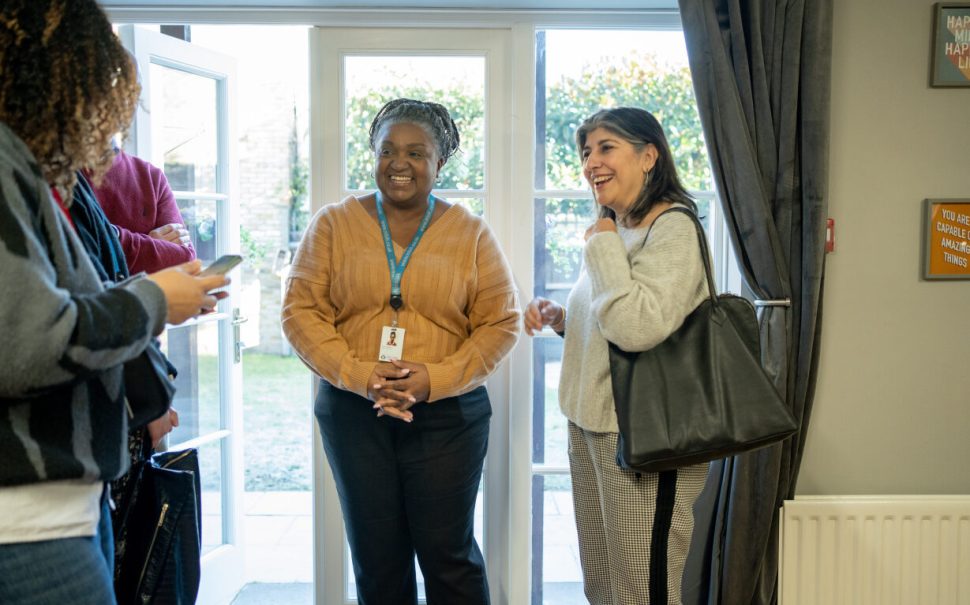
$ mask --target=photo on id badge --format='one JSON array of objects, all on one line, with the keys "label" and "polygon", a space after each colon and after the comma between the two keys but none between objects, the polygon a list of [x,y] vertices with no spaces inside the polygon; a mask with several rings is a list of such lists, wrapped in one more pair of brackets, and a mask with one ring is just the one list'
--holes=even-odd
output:
[{"label": "photo on id badge", "polygon": [[389,362],[393,359],[401,359],[402,357],[405,333],[405,330],[396,326],[384,326],[382,330],[381,345],[379,355],[379,361]]}]

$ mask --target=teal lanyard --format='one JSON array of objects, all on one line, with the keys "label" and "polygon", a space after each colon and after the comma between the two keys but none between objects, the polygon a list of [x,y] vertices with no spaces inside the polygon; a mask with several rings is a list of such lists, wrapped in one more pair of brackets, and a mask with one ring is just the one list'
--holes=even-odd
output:
[{"label": "teal lanyard", "polygon": [[396,313],[403,305],[400,286],[403,273],[414,251],[430,223],[434,211],[435,203],[433,196],[429,195],[428,206],[416,233],[403,254],[399,262],[395,259],[395,255],[389,227],[383,207],[383,200],[379,190],[376,194],[376,207],[384,244],[391,280],[391,292],[389,303]]}]

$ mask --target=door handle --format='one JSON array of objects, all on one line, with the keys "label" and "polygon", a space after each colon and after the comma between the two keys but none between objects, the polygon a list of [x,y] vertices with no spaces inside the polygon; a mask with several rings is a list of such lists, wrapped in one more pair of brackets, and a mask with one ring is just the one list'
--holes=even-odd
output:
[{"label": "door handle", "polygon": [[241,339],[241,328],[240,326],[248,321],[248,317],[241,315],[241,312],[239,308],[233,308],[233,318],[231,324],[233,328],[233,340],[234,362],[239,363],[241,362],[242,352],[246,345]]}]

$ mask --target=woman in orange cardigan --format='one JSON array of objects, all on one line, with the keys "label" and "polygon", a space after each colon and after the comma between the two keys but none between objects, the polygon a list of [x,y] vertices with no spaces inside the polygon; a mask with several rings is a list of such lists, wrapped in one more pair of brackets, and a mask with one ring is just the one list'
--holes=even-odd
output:
[{"label": "woman in orange cardigan", "polygon": [[287,286],[282,315],[284,332],[298,354],[321,379],[314,410],[341,500],[354,567],[359,604],[416,604],[415,554],[423,572],[428,604],[484,604],[490,602],[482,555],[473,535],[474,508],[486,450],[491,407],[483,383],[514,346],[519,330],[520,312],[511,272],[487,224],[460,205],[450,203],[430,193],[438,172],[459,145],[459,133],[445,107],[432,103],[399,98],[384,106],[371,124],[370,143],[376,158],[377,192],[325,207],[315,216],[297,252]]}]

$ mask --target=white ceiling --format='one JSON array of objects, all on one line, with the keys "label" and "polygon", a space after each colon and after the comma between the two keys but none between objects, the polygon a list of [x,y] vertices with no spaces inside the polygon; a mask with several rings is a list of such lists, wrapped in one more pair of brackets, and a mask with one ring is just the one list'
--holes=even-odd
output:
[{"label": "white ceiling", "polygon": [[285,0],[274,2],[255,0],[211,0],[204,2],[189,0],[101,0],[101,4],[110,9],[145,8],[160,9],[178,7],[199,9],[238,8],[284,8],[297,9],[320,8],[361,9],[388,8],[397,9],[450,9],[485,10],[640,10],[677,8],[677,0]]}]

